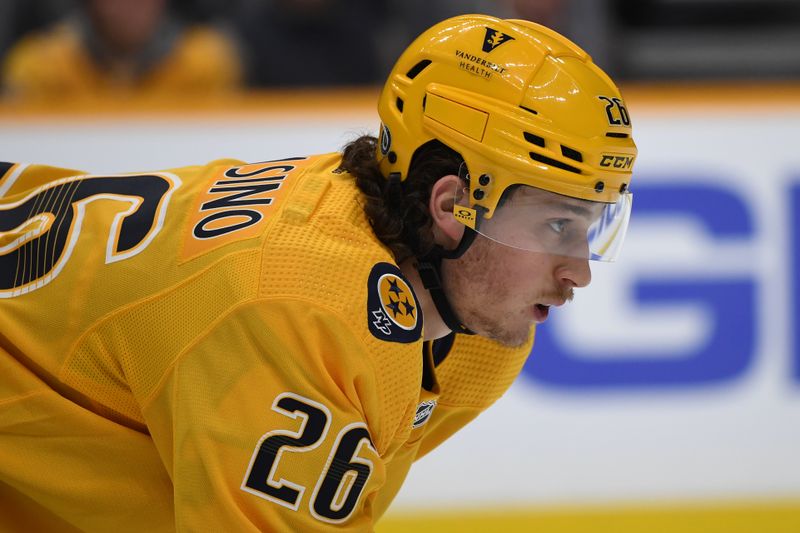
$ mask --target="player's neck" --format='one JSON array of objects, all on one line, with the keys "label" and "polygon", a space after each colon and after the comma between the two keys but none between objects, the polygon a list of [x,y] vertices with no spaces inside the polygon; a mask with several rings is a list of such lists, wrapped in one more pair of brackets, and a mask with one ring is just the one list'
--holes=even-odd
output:
[{"label": "player's neck", "polygon": [[412,286],[422,311],[423,323],[423,341],[431,341],[443,337],[451,333],[451,331],[442,319],[437,309],[429,292],[424,286],[417,270],[414,266],[415,258],[410,258],[399,264],[400,270]]}]

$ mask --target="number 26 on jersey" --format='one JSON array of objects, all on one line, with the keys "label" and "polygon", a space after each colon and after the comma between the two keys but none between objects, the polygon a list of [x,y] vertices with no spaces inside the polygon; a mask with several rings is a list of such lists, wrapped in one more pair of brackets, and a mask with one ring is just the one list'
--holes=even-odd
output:
[{"label": "number 26 on jersey", "polygon": [[[300,426],[297,430],[277,429],[263,435],[256,446],[241,488],[245,491],[295,511],[301,506],[307,487],[283,478],[277,474],[282,457],[285,452],[306,453],[318,448],[326,442],[332,417],[329,409],[320,403],[290,392],[283,392],[276,397],[272,406],[273,410],[291,419],[300,419]],[[356,508],[359,500],[373,469],[373,464],[369,459],[360,456],[364,447],[376,453],[367,428],[363,421],[344,426],[332,442],[325,466],[319,476],[308,503],[310,512],[316,519],[330,523],[342,523],[348,519]]]}]

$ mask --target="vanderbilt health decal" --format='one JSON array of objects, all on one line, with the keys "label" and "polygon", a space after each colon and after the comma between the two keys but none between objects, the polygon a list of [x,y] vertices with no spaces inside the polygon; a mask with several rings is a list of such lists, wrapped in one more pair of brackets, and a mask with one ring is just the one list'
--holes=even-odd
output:
[{"label": "vanderbilt health decal", "polygon": [[378,263],[372,268],[368,280],[368,300],[367,319],[369,329],[374,336],[379,339],[392,342],[409,343],[414,342],[420,338],[422,326],[422,318],[420,309],[412,289],[397,267],[389,263]]}]

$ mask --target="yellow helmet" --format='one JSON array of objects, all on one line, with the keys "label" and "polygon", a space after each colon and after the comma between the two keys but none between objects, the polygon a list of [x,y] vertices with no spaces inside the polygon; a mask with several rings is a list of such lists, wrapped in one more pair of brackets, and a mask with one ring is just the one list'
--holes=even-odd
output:
[{"label": "yellow helmet", "polygon": [[482,15],[465,15],[442,21],[418,37],[398,59],[381,93],[378,109],[382,123],[378,153],[381,170],[386,177],[395,172],[404,180],[415,149],[435,138],[461,154],[469,171],[469,205],[482,207],[482,217],[491,218],[503,192],[512,185],[527,185],[569,197],[615,205],[628,190],[637,149],[631,136],[631,121],[618,88],[581,48],[554,31],[529,21],[500,19]]}]

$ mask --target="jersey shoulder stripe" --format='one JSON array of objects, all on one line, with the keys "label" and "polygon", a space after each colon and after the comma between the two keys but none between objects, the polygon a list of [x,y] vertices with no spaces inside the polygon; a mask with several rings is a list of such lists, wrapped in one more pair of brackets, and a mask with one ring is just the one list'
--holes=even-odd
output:
[{"label": "jersey shoulder stripe", "polygon": [[2,179],[6,174],[14,165],[14,163],[8,162],[4,162],[0,161],[0,179]]}]

